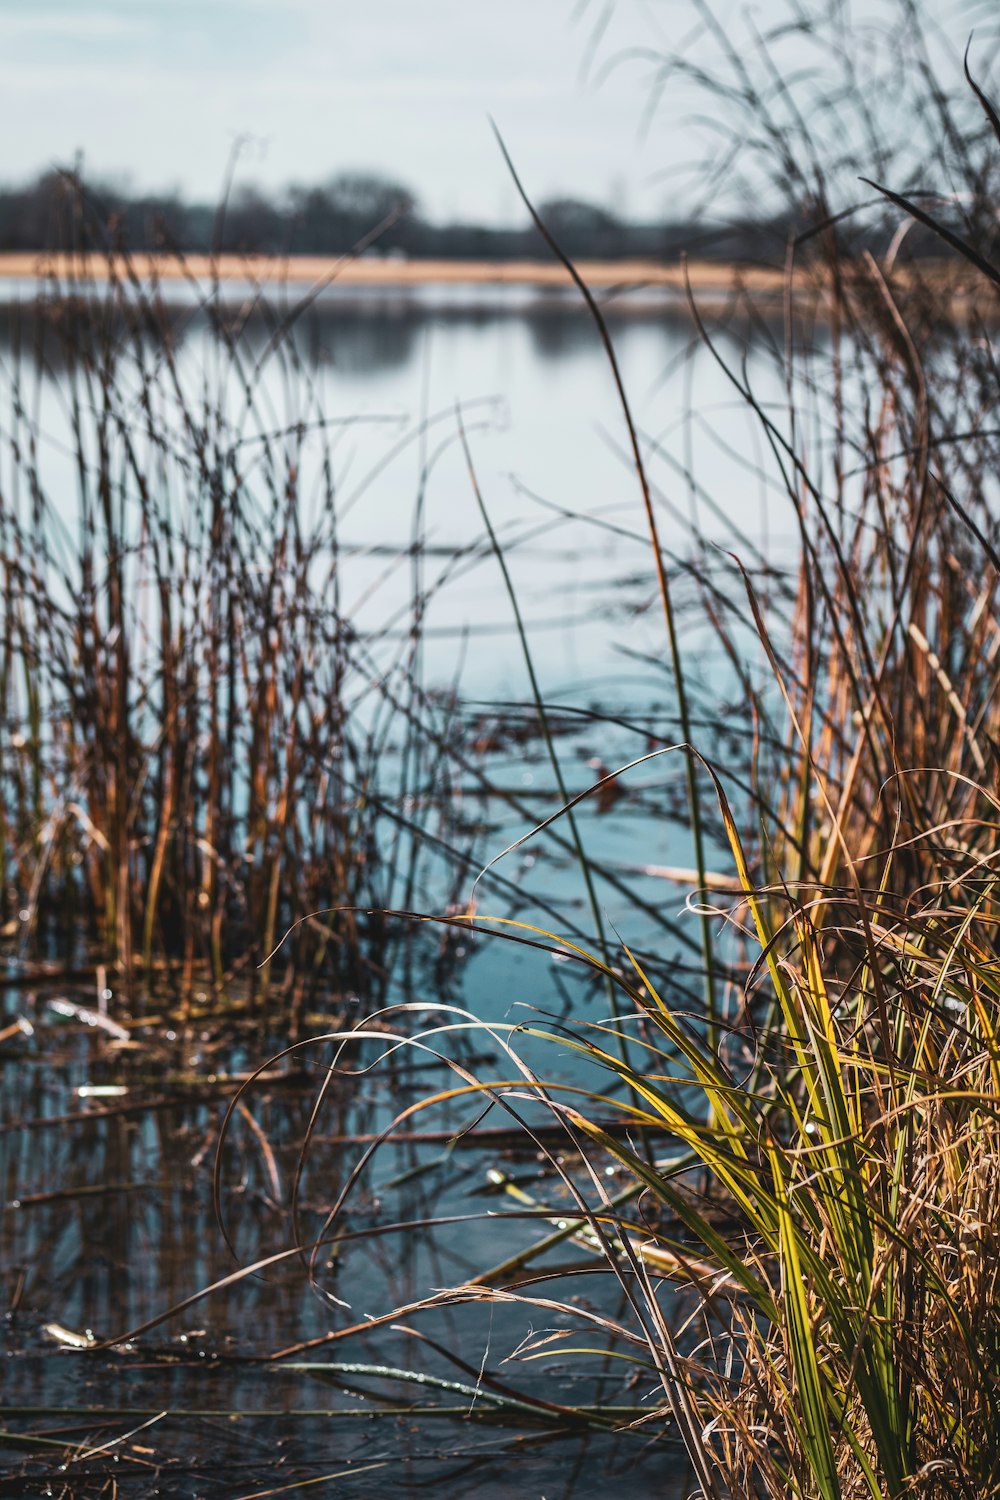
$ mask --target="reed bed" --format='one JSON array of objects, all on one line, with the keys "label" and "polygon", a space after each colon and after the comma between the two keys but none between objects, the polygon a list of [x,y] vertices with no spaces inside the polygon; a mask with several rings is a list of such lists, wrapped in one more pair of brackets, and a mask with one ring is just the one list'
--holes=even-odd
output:
[{"label": "reed bed", "polygon": [[[391,976],[410,983],[413,929],[385,919],[386,908],[419,906],[432,890],[459,905],[482,859],[482,827],[505,810],[530,817],[532,797],[497,768],[511,746],[566,738],[569,761],[587,717],[536,704],[467,705],[446,681],[425,674],[425,624],[436,595],[488,559],[566,526],[569,513],[536,512],[518,527],[498,527],[457,548],[426,545],[426,491],[434,464],[491,418],[487,399],[412,420],[329,412],[311,348],[314,310],[338,268],[304,294],[256,277],[250,260],[240,287],[168,250],[172,278],[146,277],[77,180],[66,178],[66,253],[51,265],[38,297],[7,308],[5,462],[0,489],[0,725],[0,940],[22,980],[41,969],[97,977],[133,1012],[156,990],[181,1020],[218,1005],[283,1018],[294,1034],[308,1009],[385,997]],[[365,504],[367,484],[418,458],[409,541],[343,542],[341,510]],[[668,933],[674,924],[666,904],[640,897],[636,880],[585,856],[592,878]],[[379,424],[371,470],[344,482],[349,444],[363,420]],[[511,910],[525,899],[520,884],[498,869],[490,885]],[[557,825],[549,833],[554,857],[579,859],[581,845]],[[456,946],[446,935],[432,964],[436,985],[446,984]],[[185,347],[211,328],[204,368]],[[365,625],[355,613],[362,577],[369,587]],[[618,725],[643,740],[648,723]],[[474,619],[466,640],[479,650]]]},{"label": "reed bed", "polygon": [[[392,640],[359,628],[342,604],[337,447],[354,420],[326,413],[311,365],[298,354],[295,327],[313,296],[282,302],[251,285],[234,306],[217,275],[200,284],[179,255],[173,267],[186,282],[187,301],[165,300],[158,282],[141,281],[125,249],[112,245],[82,187],[67,181],[67,216],[79,240],[33,303],[11,306],[4,477],[0,490],[0,723],[0,926],[17,959],[106,968],[128,1001],[158,984],[185,1010],[204,991],[261,1009],[277,981],[285,1014],[299,1014],[310,997],[379,992],[396,938],[375,914],[432,861],[446,885],[449,861],[461,870],[469,838],[447,814],[453,696],[421,686],[420,535],[413,536],[414,585]],[[184,360],[187,327],[210,321],[215,355],[203,370]],[[342,908],[339,918],[302,922],[274,971],[264,962],[290,924],[312,912]],[[389,459],[399,425],[386,433]]]}]

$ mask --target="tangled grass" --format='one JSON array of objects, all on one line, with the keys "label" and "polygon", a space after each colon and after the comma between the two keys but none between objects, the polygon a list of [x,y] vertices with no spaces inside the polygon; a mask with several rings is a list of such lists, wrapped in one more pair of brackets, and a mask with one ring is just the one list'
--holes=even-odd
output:
[{"label": "tangled grass", "polygon": [[[572,954],[629,1002],[600,1026],[527,1024],[497,1035],[515,1078],[461,1076],[463,1089],[516,1116],[537,1143],[532,1112],[542,1100],[584,1166],[575,1174],[553,1148],[544,1153],[576,1216],[558,1234],[583,1236],[621,1286],[627,1317],[589,1314],[661,1382],[663,1411],[677,1421],[704,1497],[901,1498],[1000,1495],[1000,1323],[997,1194],[1000,1165],[1000,978],[998,943],[1000,557],[995,549],[997,372],[987,315],[1000,274],[972,238],[981,207],[960,234],[911,199],[886,191],[887,201],[920,221],[988,282],[971,322],[956,317],[943,268],[845,256],[832,222],[815,234],[808,263],[789,262],[790,306],[798,275],[823,281],[833,332],[810,352],[796,349],[790,324],[785,356],[805,362],[825,419],[813,438],[794,405],[782,421],[758,403],[744,371],[730,371],[733,384],[756,412],[799,530],[796,607],[781,619],[734,559],[731,616],[710,600],[710,615],[736,660],[736,621],[755,633],[759,673],[737,660],[757,734],[750,813],[733,816],[725,773],[683,744],[700,887],[692,902],[705,929],[705,1009],[696,1017],[625,948],[624,968],[542,930],[506,935]],[[444,1297],[511,1299],[579,1318],[573,1302],[540,1292],[529,1252]],[[519,1036],[571,1050],[598,1082],[563,1084],[521,1056]],[[683,668],[638,439],[619,383],[652,534],[671,655],[683,709]],[[732,878],[707,880],[702,828],[713,798],[721,813]],[[613,1199],[603,1181],[606,1162],[627,1170],[635,1189]],[[712,965],[721,952],[743,956],[745,980]],[[681,1151],[657,1155],[664,1131]],[[980,93],[989,124],[1000,139],[1000,122]],[[600,310],[588,299],[613,361]]]}]

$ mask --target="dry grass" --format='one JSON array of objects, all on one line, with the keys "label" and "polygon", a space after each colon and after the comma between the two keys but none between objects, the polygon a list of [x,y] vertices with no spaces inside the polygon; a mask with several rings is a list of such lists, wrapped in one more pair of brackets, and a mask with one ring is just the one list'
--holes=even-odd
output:
[{"label": "dry grass", "polygon": [[[615,990],[622,1011],[597,1022],[486,1024],[447,1008],[399,1009],[316,1041],[329,1065],[312,1110],[296,1177],[300,1176],[326,1100],[355,1057],[409,1049],[438,1066],[458,1030],[495,1043],[501,1061],[491,1074],[450,1052],[454,1084],[400,1110],[345,1178],[319,1237],[306,1244],[293,1209],[293,1245],[273,1258],[236,1271],[218,1287],[300,1255],[322,1291],[322,1245],[345,1231],[353,1195],[381,1146],[428,1110],[459,1098],[520,1128],[547,1169],[551,1202],[520,1200],[525,1218],[545,1221],[544,1238],[471,1281],[362,1322],[337,1314],[323,1344],[466,1300],[520,1302],[534,1319],[561,1320],[516,1351],[523,1358],[593,1353],[566,1341],[566,1323],[613,1336],[650,1394],[647,1422],[671,1419],[683,1437],[703,1500],[897,1500],[1000,1496],[1000,1230],[1000,873],[1000,555],[993,541],[998,499],[997,367],[988,328],[958,322],[949,286],[930,265],[891,275],[876,259],[843,257],[821,179],[811,184],[828,226],[815,234],[805,277],[826,287],[830,337],[803,349],[791,316],[779,352],[791,399],[783,413],[760,403],[743,367],[726,372],[753,412],[800,538],[792,613],[734,560],[728,587],[705,592],[705,609],[746,690],[745,713],[755,732],[751,779],[734,814],[727,767],[714,767],[689,743],[673,747],[695,837],[706,1003],[701,1012],[627,948],[613,960],[543,928],[495,923],[508,939],[574,959]],[[684,720],[684,662],[641,442],[619,383],[663,604],[672,671]],[[988,217],[990,165],[963,140],[969,190],[968,237],[949,240],[985,277],[984,307],[1000,282],[974,234]],[[535,1260],[569,1240],[604,1265],[620,1298],[616,1316],[575,1294],[581,1267]],[[705,863],[710,810],[728,845],[729,894]],[[548,1077],[536,1057],[548,1045],[574,1055],[577,1077]],[[800,274],[793,245],[783,276],[791,311]],[[617,378],[614,350],[599,308],[583,286]],[[608,1167],[626,1171],[630,1187],[612,1195]],[[122,722],[112,689],[101,722]],[[439,920],[447,927],[490,924],[469,916]],[[692,285],[692,312],[714,349]],[[250,1090],[235,1096],[223,1133]],[[748,103],[766,112],[772,89]],[[584,281],[563,257],[561,274]]]},{"label": "dry grass", "polygon": [[[779,414],[758,402],[744,368],[727,373],[756,415],[800,535],[796,607],[786,619],[734,561],[731,598],[706,595],[706,609],[748,687],[746,710],[758,731],[749,814],[730,808],[725,769],[702,764],[692,784],[692,818],[716,799],[732,858],[730,900],[704,878],[695,899],[715,930],[705,953],[746,959],[745,979],[706,968],[707,1010],[696,1017],[626,949],[621,967],[539,928],[507,930],[506,937],[570,954],[618,988],[642,1023],[493,1028],[507,1068],[486,1079],[454,1064],[462,1089],[521,1120],[559,1186],[563,1228],[472,1284],[426,1300],[508,1299],[615,1333],[661,1393],[661,1412],[678,1424],[703,1496],[838,1500],[983,1499],[1000,1493],[1000,1323],[997,1198],[1000,1175],[1000,879],[996,867],[1000,830],[1000,557],[993,543],[998,488],[997,369],[988,335],[956,324],[942,280],[917,268],[891,281],[872,257],[844,265],[833,229],[817,238],[831,297],[831,339],[803,350],[790,320],[782,357],[816,404]],[[619,1285],[624,1311],[618,1320],[552,1291],[534,1256],[571,1236],[600,1254]],[[528,1062],[521,1039],[531,1036],[591,1063],[593,1083],[561,1083]],[[562,1154],[531,1131],[539,1101],[567,1132]],[[679,696],[684,684],[661,555],[650,519]],[[975,247],[952,234],[949,242],[985,275],[988,302],[1000,277]],[[609,1161],[627,1169],[640,1196],[611,1196],[604,1177]],[[655,1154],[664,1129],[680,1148],[670,1157]],[[642,444],[633,453],[648,509]],[[758,642],[755,662],[740,659],[750,633]],[[542,1358],[545,1335],[519,1352]],[[616,368],[597,304],[588,300]],[[798,271],[789,256],[789,306]],[[413,1044],[438,1045],[433,1029]]]},{"label": "dry grass", "polygon": [[[102,286],[80,280],[77,261],[68,280],[49,281],[29,316],[11,313],[9,464],[0,493],[0,927],[21,961],[50,955],[65,964],[110,964],[126,997],[160,983],[188,1008],[197,989],[262,1006],[276,978],[285,1015],[299,1016],[310,995],[379,992],[393,938],[377,915],[354,914],[384,906],[394,878],[413,883],[427,858],[463,869],[465,833],[452,845],[447,809],[450,698],[425,693],[419,677],[420,619],[427,600],[418,587],[388,644],[360,631],[342,606],[335,444],[348,422],[328,416],[294,337],[294,311],[269,309],[260,286],[236,316],[219,311],[217,280],[200,286],[191,267],[183,267],[194,309],[214,320],[216,357],[203,372],[186,370],[174,340],[175,316],[129,259],[105,262]],[[54,467],[39,391],[50,375],[63,409],[68,473]],[[313,911],[337,907],[341,916],[303,922],[276,966],[259,967],[290,924]],[[242,337],[253,316],[264,339]],[[274,411],[274,381],[284,413]]]}]

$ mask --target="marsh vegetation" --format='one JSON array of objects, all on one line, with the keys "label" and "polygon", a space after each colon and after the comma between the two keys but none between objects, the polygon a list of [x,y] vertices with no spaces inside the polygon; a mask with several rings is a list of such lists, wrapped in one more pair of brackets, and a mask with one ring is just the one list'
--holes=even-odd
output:
[{"label": "marsh vegetation", "polygon": [[[813,220],[787,247],[782,317],[743,296],[709,319],[692,294],[677,364],[711,372],[728,399],[712,421],[692,393],[674,431],[649,431],[630,387],[626,327],[583,286],[575,331],[603,373],[617,488],[611,509],[514,485],[530,522],[499,510],[476,430],[491,409],[470,396],[419,417],[348,480],[318,361],[305,356],[315,299],[228,301],[217,282],[197,288],[182,311],[136,277],[50,288],[12,336],[3,510],[2,796],[7,1005],[3,1136],[9,1335],[22,1393],[3,1410],[12,1481],[55,1493],[271,1494],[317,1482],[489,1487],[475,1456],[550,1444],[544,1482],[576,1497],[605,1489],[617,1465],[651,1493],[892,1499],[1000,1494],[1000,1315],[997,1296],[1000,1049],[997,873],[1000,625],[993,241],[1000,121],[972,72],[944,92],[905,5],[906,78],[887,64],[885,98],[921,122],[919,175],[869,104],[877,58],[850,41],[839,6],[827,18],[844,76],[809,115],[779,64],[783,28],[753,42],[766,86],[709,11],[698,9],[723,71],[668,60],[731,110],[733,136]],[[556,599],[552,558],[531,548],[593,546],[578,569],[587,692],[557,692],[536,606]],[[417,456],[406,538],[356,544],[347,521],[406,452]],[[487,568],[508,623],[500,682],[517,668],[521,695],[492,691],[485,613],[447,614],[450,587],[466,575],[481,607]],[[72,506],[48,489],[37,379],[57,369]],[[912,223],[981,288],[960,319],[938,262],[907,253]],[[616,607],[637,677],[598,681]],[[866,230],[856,237],[839,192],[846,168],[870,178]],[[468,504],[430,525],[431,486],[447,463]],[[694,453],[709,426],[732,494],[708,487]],[[211,332],[186,361],[182,324],[197,317]],[[824,152],[818,117],[840,122],[841,159]],[[236,1451],[231,1428],[252,1419],[261,1452]],[[631,566],[609,577],[612,538]]]}]

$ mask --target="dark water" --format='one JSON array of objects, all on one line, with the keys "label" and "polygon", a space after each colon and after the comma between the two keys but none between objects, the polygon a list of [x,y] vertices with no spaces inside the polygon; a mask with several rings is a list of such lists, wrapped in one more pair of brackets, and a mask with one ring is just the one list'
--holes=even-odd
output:
[{"label": "dark water", "polygon": [[[463,1282],[540,1233],[486,1175],[500,1170],[558,1213],[565,1199],[495,1110],[482,1124],[481,1144],[447,1144],[448,1133],[474,1121],[480,1107],[441,1107],[415,1116],[407,1140],[380,1148],[352,1192],[336,1227],[341,1242],[323,1246],[311,1279],[297,1257],[218,1290],[109,1355],[62,1348],[46,1324],[113,1338],[232,1273],[237,1263],[225,1247],[214,1212],[212,1176],[223,1110],[234,1091],[199,1060],[161,1040],[111,1054],[94,1030],[53,1014],[41,989],[18,997],[17,1010],[39,1023],[34,1038],[4,1063],[2,1162],[5,1427],[57,1445],[4,1446],[8,1474],[29,1466],[33,1493],[99,1493],[104,1476],[117,1475],[121,1494],[238,1495],[324,1473],[343,1472],[331,1494],[376,1493],[389,1481],[500,1495],[509,1487],[511,1454],[528,1493],[590,1495],[624,1471],[636,1493],[675,1493],[679,1457],[670,1442],[648,1445],[648,1435],[570,1431],[553,1437],[529,1410],[473,1394],[482,1365],[522,1400],[641,1408],[657,1401],[648,1376],[626,1393],[614,1363],[559,1354],[539,1366],[506,1361],[532,1328],[567,1328],[568,1317],[511,1306],[443,1308],[404,1320],[439,1347],[385,1325],[272,1362],[266,1356],[403,1307],[435,1288]],[[315,1047],[294,1076],[258,1084],[245,1098],[254,1127],[239,1117],[222,1161],[221,1210],[243,1264],[295,1243],[288,1211],[290,1185],[329,1047]],[[318,1124],[301,1185],[301,1240],[314,1239],[370,1136],[441,1078],[405,1055],[363,1079],[338,1079]],[[621,1314],[592,1257],[564,1247],[547,1264],[577,1264],[578,1273],[542,1289],[582,1297],[583,1305]],[[426,1388],[393,1378],[392,1369],[422,1372],[462,1387]],[[488,1049],[471,1039],[458,1053],[483,1069]],[[151,1425],[103,1453],[89,1452],[155,1418]],[[69,1441],[81,1446],[66,1476],[60,1470]],[[86,1097],[113,1078],[120,1095]],[[615,1342],[590,1330],[585,1343],[599,1348]],[[213,1068],[241,1059],[216,1053]]]},{"label": "dark water", "polygon": [[[0,1043],[0,1288],[4,1364],[0,1493],[250,1497],[324,1478],[309,1493],[371,1496],[391,1485],[449,1495],[593,1496],[621,1483],[636,1497],[686,1495],[691,1480],[667,1419],[629,1426],[663,1400],[654,1373],[610,1358],[622,1340],[583,1319],[534,1360],[517,1356],[525,1341],[572,1326],[568,1313],[508,1302],[441,1307],[359,1330],[276,1361],[268,1356],[371,1321],[481,1273],[548,1231],[572,1203],[564,1183],[498,1104],[465,1095],[416,1111],[352,1178],[370,1142],[410,1105],[465,1081],[435,1058],[439,1050],[479,1077],[509,1080],[512,1066],[497,1038],[539,1012],[599,1022],[608,999],[569,962],[477,935],[456,946],[452,998],[488,1031],[435,1011],[443,997],[430,978],[441,934],[419,933],[405,983],[390,977],[387,996],[411,1006],[381,1023],[410,1042],[394,1050],[375,1033],[340,1060],[353,1071],[329,1081],[299,1180],[299,1224],[291,1216],[293,1181],[336,1044],[319,1041],[277,1065],[241,1098],[220,1154],[220,1129],[239,1082],[280,1044],[273,1025],[209,1015],[183,1029],[151,1000],[140,1025],[99,973],[36,978],[3,989],[0,1029],[24,1023]],[[405,550],[421,505],[426,569],[441,573],[425,619],[425,677],[458,685],[500,796],[487,796],[476,852],[481,865],[558,806],[558,793],[531,718],[524,660],[455,431],[460,402],[484,498],[504,542],[543,694],[562,712],[559,752],[570,793],[675,734],[676,711],[639,500],[603,355],[587,322],[567,307],[479,307],[455,297],[429,305],[337,302],[301,325],[299,339],[319,407],[346,420],[336,451],[349,612],[389,650],[410,586]],[[791,527],[758,460],[754,421],[679,312],[662,309],[612,320],[623,369],[647,443],[668,554],[753,544],[780,558]],[[696,919],[683,911],[684,891],[647,869],[693,863],[682,815],[682,763],[674,756],[636,768],[611,798],[581,807],[581,834],[604,872],[598,883],[603,914],[683,996],[695,983]],[[579,871],[567,852],[538,839],[506,856],[479,909],[590,930]],[[676,590],[697,721],[711,726],[712,751],[737,753],[748,732],[734,681],[682,578]],[[619,1289],[587,1246],[566,1241],[539,1263],[562,1274],[530,1291],[633,1326]],[[73,487],[55,354],[36,391],[48,489],[65,484],[70,529]],[[210,326],[178,316],[177,361],[194,386],[220,357]],[[116,1340],[211,1286],[217,1288],[110,1353],[69,1349],[46,1325]],[[584,1171],[543,1107],[516,1103],[573,1183]],[[540,1071],[591,1084],[565,1049],[518,1038],[517,1047]],[[331,1242],[219,1287],[235,1270],[330,1234],[327,1217],[346,1190]],[[606,1410],[601,1431],[526,1409],[513,1400]],[[294,416],[280,370],[263,379],[276,428]],[[760,361],[761,399],[780,400],[780,386]],[[417,891],[415,905],[440,911],[444,887]],[[422,1372],[450,1385],[415,1386],[391,1372]],[[663,1302],[679,1320],[685,1299],[665,1288]],[[243,332],[249,349],[269,335],[254,321]],[[332,1020],[318,1011],[306,1030],[322,1035]],[[495,1182],[500,1172],[534,1207]]]}]

